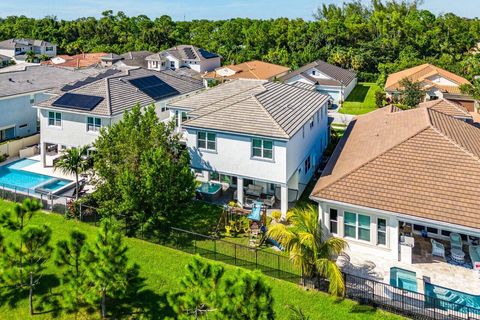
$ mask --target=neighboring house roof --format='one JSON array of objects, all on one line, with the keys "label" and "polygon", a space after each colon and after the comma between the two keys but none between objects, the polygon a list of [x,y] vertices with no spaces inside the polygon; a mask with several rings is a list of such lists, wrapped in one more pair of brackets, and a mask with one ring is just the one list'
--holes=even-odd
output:
[{"label": "neighboring house roof", "polygon": [[419,105],[420,108],[428,108],[448,115],[453,117],[460,118],[472,119],[472,117],[466,108],[460,104],[453,101],[448,100],[443,98],[439,99],[421,103]]},{"label": "neighboring house roof", "polygon": [[336,201],[421,218],[480,229],[478,186],[480,182],[480,129],[431,108],[419,108],[403,111],[392,112],[392,108],[386,107],[356,118],[350,124],[324,170],[311,195],[313,198]]},{"label": "neighboring house roof", "polygon": [[101,62],[101,58],[106,54],[102,52],[100,53],[84,53],[71,56],[67,55],[63,55],[57,56],[65,60],[65,62],[56,64],[52,62],[52,60],[41,62],[41,64],[49,65],[53,65],[58,67],[75,68],[83,68],[92,66],[96,65]]},{"label": "neighboring house roof", "polygon": [[2,41],[0,41],[0,49],[13,49],[18,45],[24,45],[43,46],[51,46],[55,45],[51,43],[46,41],[40,40],[30,39],[24,38],[26,39],[19,39],[11,38],[13,39],[9,39]]},{"label": "neighboring house roof", "polygon": [[179,45],[168,49],[151,55],[146,58],[146,60],[155,61],[161,61],[167,54],[171,55],[177,59],[182,60],[201,61],[220,57],[219,55],[210,52],[204,49],[191,45]]},{"label": "neighboring house roof", "polygon": [[[148,77],[155,77],[169,93],[174,93],[168,96],[180,95],[199,90],[203,88],[202,81],[194,79],[178,74],[174,71],[168,70],[159,72],[140,68],[129,70],[106,77],[96,81],[85,81],[85,84],[74,85],[75,88],[68,88],[68,92],[39,103],[38,107],[43,108],[56,109],[66,111],[72,111],[102,116],[110,116],[120,114],[127,110],[129,110],[137,104],[144,106],[154,103],[167,97],[167,96],[157,99],[152,98],[151,96],[134,85],[129,81],[139,79],[144,79]],[[89,110],[73,109],[61,107],[53,105],[62,95],[69,94],[78,94],[103,98],[93,109]]]},{"label": "neighboring house roof", "polygon": [[[279,78],[280,81],[285,81],[296,76],[301,76],[309,80],[314,84],[332,86],[342,86],[340,85],[348,86],[351,82],[355,80],[357,75],[354,71],[348,70],[328,63],[321,60],[317,60],[301,67],[298,69],[293,71],[286,75]],[[331,79],[320,79],[309,76],[306,72],[311,69],[314,68],[325,75]]]},{"label": "neighboring house roof", "polygon": [[122,59],[122,57],[121,56],[114,53],[107,53],[109,54],[104,54],[101,58],[102,61],[117,61]]},{"label": "neighboring house roof", "polygon": [[4,72],[0,73],[0,97],[4,97],[14,95],[23,94],[31,92],[46,90],[64,86],[66,84],[77,81],[93,74],[97,74],[99,70],[68,70],[68,69],[37,65],[38,66],[28,66],[23,69],[10,72]]},{"label": "neighboring house roof", "polygon": [[0,60],[11,60],[12,58],[11,57],[0,54]]},{"label": "neighboring house roof", "polygon": [[182,123],[183,127],[201,128],[235,133],[286,139],[291,138],[307,122],[311,119],[318,110],[330,97],[315,91],[305,90],[289,85],[258,80],[240,80],[231,81],[203,91],[189,97],[169,102],[170,107],[188,110],[190,119]]},{"label": "neighboring house roof", "polygon": [[[256,60],[254,60],[235,65],[229,65],[217,68],[213,71],[207,73],[203,75],[203,78],[214,79],[248,79],[267,80],[275,78],[291,70],[287,67]],[[218,75],[218,71],[225,68],[229,69],[235,72],[233,75],[227,76]]]},{"label": "neighboring house roof", "polygon": [[152,54],[153,54],[153,52],[147,51],[131,51],[120,55],[121,59],[121,63],[122,63],[130,67],[140,67],[147,68],[147,64],[146,57]]},{"label": "neighboring house roof", "polygon": [[[470,82],[464,78],[448,71],[427,63],[415,67],[391,74],[388,77],[385,86],[385,91],[396,91],[401,89],[400,82],[406,78],[415,82],[425,82],[424,84],[428,89],[428,86],[434,86],[444,91],[454,93],[451,91],[456,91],[460,94],[458,87],[462,84],[469,84]],[[432,82],[428,78],[437,75],[441,76],[457,84],[457,87],[447,86]]]}]

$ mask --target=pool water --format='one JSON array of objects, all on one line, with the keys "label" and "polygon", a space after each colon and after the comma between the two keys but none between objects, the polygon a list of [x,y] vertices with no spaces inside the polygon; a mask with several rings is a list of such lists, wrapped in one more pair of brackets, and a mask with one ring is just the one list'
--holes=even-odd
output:
[{"label": "pool water", "polygon": [[222,185],[220,184],[208,182],[202,182],[200,186],[197,189],[198,192],[209,194],[214,194],[218,192],[222,187]]},{"label": "pool water", "polygon": [[[441,300],[440,302],[436,301],[437,307],[442,307],[443,309],[456,310],[467,313],[468,312],[476,314],[480,314],[480,296],[473,295],[446,288],[428,283],[425,283],[425,295]],[[478,309],[474,310],[468,308]]]},{"label": "pool water", "polygon": [[[39,174],[22,170],[24,168],[33,164],[38,163],[38,161],[27,159],[21,159],[6,165],[0,166],[0,185],[10,188],[15,188],[21,190],[33,189],[39,185],[46,184],[47,188],[44,186],[41,187],[51,192],[60,188],[71,182],[71,181],[63,179],[57,179],[51,176]],[[51,183],[46,183],[52,181]]]},{"label": "pool water", "polygon": [[395,267],[390,268],[390,285],[394,286],[394,287],[411,291],[417,292],[417,280],[415,272]]}]

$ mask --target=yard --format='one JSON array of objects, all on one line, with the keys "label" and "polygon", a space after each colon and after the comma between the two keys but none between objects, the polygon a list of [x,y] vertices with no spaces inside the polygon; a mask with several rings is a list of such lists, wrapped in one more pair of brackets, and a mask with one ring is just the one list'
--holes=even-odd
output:
[{"label": "yard", "polygon": [[[139,296],[139,300],[144,302],[147,319],[163,318],[170,313],[166,303],[166,293],[177,288],[183,273],[183,268],[190,259],[191,255],[162,246],[131,238],[125,238],[125,242],[129,248],[128,254],[131,260],[139,264],[141,268],[141,276],[146,279],[146,286]],[[349,300],[337,301],[325,294],[311,291],[306,291],[297,285],[272,278],[265,277],[272,288],[275,304],[276,319],[291,319],[292,315],[288,309],[290,305],[297,306],[312,319],[399,319],[399,317],[355,303]],[[61,239],[65,239],[70,231],[75,228],[87,234],[91,242],[95,237],[96,227],[86,224],[73,221],[65,221],[61,215],[47,213],[40,213],[33,217],[31,224],[36,225],[48,224],[53,229],[52,240],[52,246]],[[61,289],[59,281],[55,273],[56,268],[50,260],[40,286],[36,289],[37,293],[34,298],[35,304],[41,299],[58,294]],[[27,296],[22,296],[15,305],[0,304],[0,313],[3,319],[29,319]],[[35,315],[35,319],[49,319],[55,316],[47,307],[43,313]],[[0,210],[5,210],[13,207],[12,203],[0,200]],[[58,318],[65,319],[72,317],[59,313]],[[234,272],[235,266],[225,266],[230,272]],[[9,233],[2,231],[8,241]]]},{"label": "yard", "polygon": [[343,103],[341,109],[340,107],[339,113],[345,114],[358,115],[364,114],[372,111],[377,109],[375,102],[375,92],[381,88],[375,83],[370,83],[360,82],[354,89]]}]

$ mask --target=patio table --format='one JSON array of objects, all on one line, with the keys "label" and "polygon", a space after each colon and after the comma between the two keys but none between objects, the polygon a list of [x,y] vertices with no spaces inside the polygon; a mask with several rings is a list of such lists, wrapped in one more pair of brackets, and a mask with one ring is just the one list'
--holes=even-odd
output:
[{"label": "patio table", "polygon": [[464,262],[465,253],[461,250],[457,248],[453,248],[451,251],[452,259],[458,262]]}]

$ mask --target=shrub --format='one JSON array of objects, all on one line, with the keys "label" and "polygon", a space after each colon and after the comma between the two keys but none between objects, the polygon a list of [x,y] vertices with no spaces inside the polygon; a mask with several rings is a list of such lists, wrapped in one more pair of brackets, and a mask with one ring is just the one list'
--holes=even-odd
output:
[{"label": "shrub", "polygon": [[0,154],[0,163],[6,160],[7,160],[8,156],[8,154]]},{"label": "shrub", "polygon": [[379,90],[375,91],[375,103],[378,108],[379,108],[383,107],[386,99],[386,95],[384,91],[382,90]]},{"label": "shrub", "polygon": [[272,217],[277,223],[280,220],[282,215],[280,211],[275,211],[273,212],[272,213]]}]

